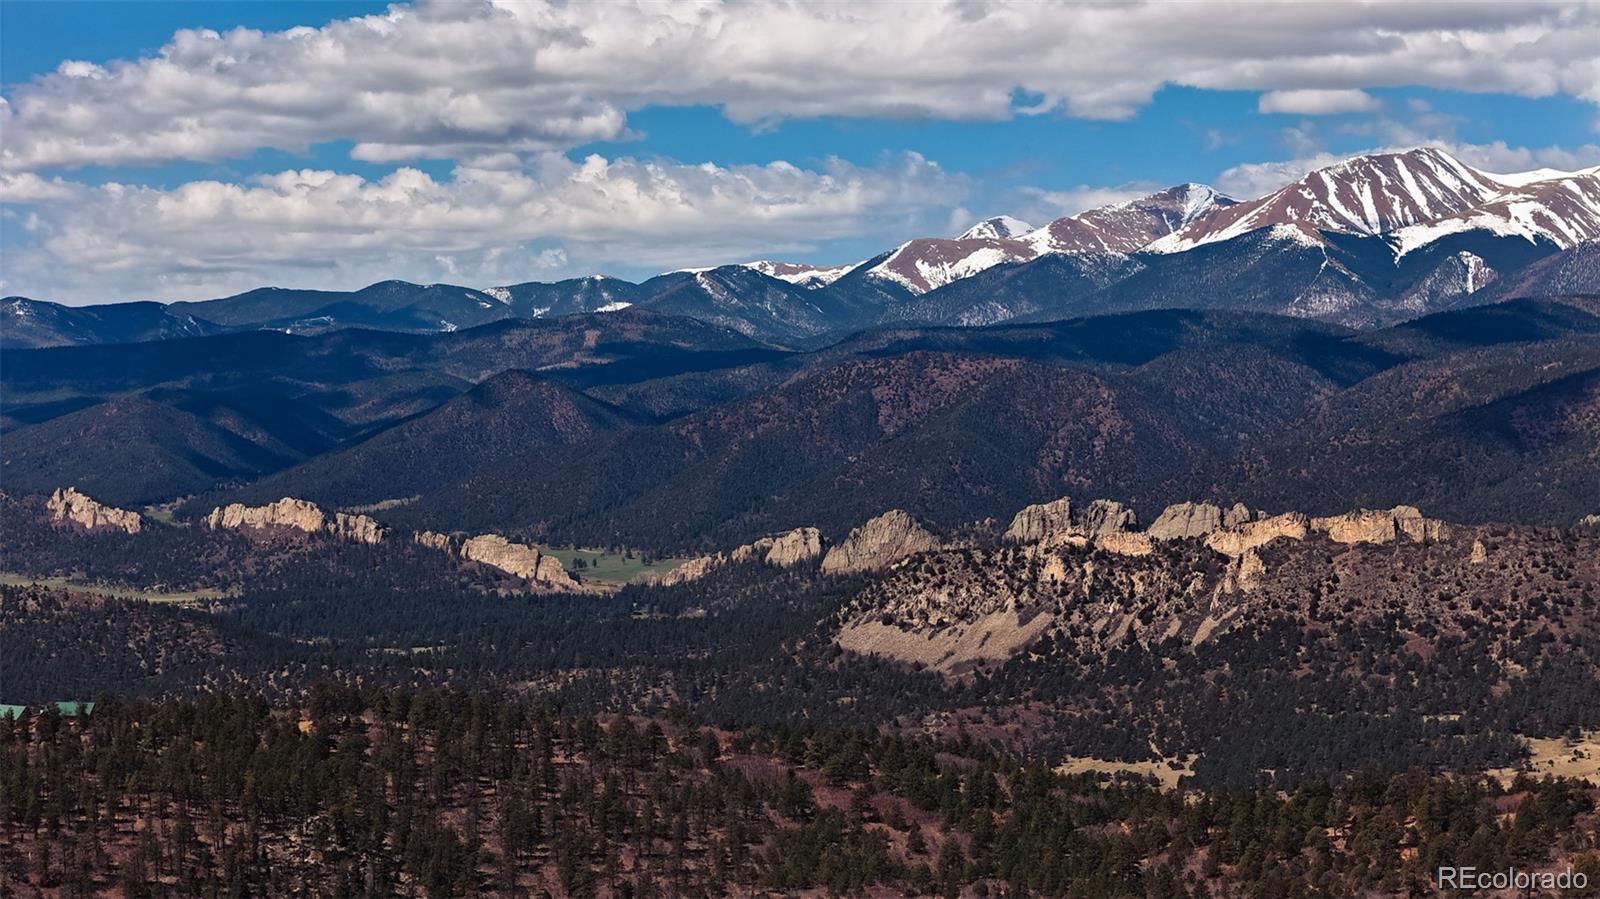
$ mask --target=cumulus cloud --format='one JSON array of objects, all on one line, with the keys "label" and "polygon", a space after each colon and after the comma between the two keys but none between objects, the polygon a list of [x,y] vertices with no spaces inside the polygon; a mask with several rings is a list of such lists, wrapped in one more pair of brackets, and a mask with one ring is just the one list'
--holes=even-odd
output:
[{"label": "cumulus cloud", "polygon": [[[1500,141],[1482,144],[1435,138],[1406,141],[1373,147],[1359,152],[1364,153],[1402,152],[1426,145],[1444,150],[1470,166],[1492,174],[1518,173],[1543,168],[1561,171],[1575,171],[1600,164],[1600,145],[1591,144],[1575,147],[1552,146],[1540,148],[1515,147]],[[1254,198],[1271,193],[1315,170],[1336,164],[1354,154],[1336,154],[1322,151],[1285,160],[1242,164],[1227,168],[1215,178],[1215,186],[1225,193],[1242,198]]]},{"label": "cumulus cloud", "polygon": [[526,167],[459,165],[447,180],[405,166],[378,180],[312,168],[259,175],[241,183],[199,180],[167,189],[113,183],[95,186],[17,173],[0,179],[0,194],[29,201],[31,241],[9,250],[5,290],[72,302],[124,298],[130,288],[146,297],[173,299],[215,296],[265,283],[351,287],[392,276],[421,281],[449,280],[479,286],[584,273],[617,265],[669,268],[694,263],[720,263],[774,251],[804,251],[826,241],[886,230],[915,230],[943,220],[968,189],[965,180],[910,152],[867,168],[836,160],[808,170],[783,161],[764,165],[688,165],[592,155],[578,162],[548,152]]},{"label": "cumulus cloud", "polygon": [[1120,203],[1150,195],[1168,186],[1149,181],[1138,181],[1111,186],[1080,185],[1062,190],[1047,190],[1035,188],[1021,189],[1023,218],[1031,222],[1045,222],[1064,216],[1075,215],[1090,209]]},{"label": "cumulus cloud", "polygon": [[1160,3],[1092,5],[966,0],[919,4],[911,16],[903,4],[798,4],[769,0],[740,3],[556,3],[537,0],[427,0],[378,15],[271,33],[249,30],[179,32],[155,57],[100,65],[71,60],[44,77],[13,87],[0,115],[6,138],[0,161],[8,170],[226,158],[267,146],[295,151],[320,142],[348,139],[359,159],[386,162],[504,152],[535,153],[628,136],[627,113],[651,105],[712,104],[741,124],[822,115],[990,120],[1051,112],[1109,120],[1131,116],[1164,85],[1270,92],[1262,104],[1306,111],[1317,103],[1349,106],[1368,87],[1405,84],[1539,96],[1563,93],[1600,103],[1600,6],[1566,3],[1450,4]]},{"label": "cumulus cloud", "polygon": [[1362,90],[1354,89],[1302,89],[1273,91],[1262,95],[1258,102],[1258,112],[1272,114],[1326,115],[1377,111],[1383,107],[1381,101]]}]

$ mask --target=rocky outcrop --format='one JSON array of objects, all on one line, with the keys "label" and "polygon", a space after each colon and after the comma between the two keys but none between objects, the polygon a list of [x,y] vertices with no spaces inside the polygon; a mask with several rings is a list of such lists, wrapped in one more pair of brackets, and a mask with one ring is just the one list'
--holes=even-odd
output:
[{"label": "rocky outcrop", "polygon": [[1213,550],[1231,557],[1240,557],[1274,540],[1282,538],[1298,540],[1305,539],[1309,532],[1310,523],[1306,514],[1290,512],[1229,527],[1208,534],[1205,539],[1206,545]]},{"label": "rocky outcrop", "polygon": [[1358,510],[1341,515],[1311,519],[1311,530],[1328,534],[1330,540],[1346,544],[1369,543],[1379,544],[1395,542],[1403,536],[1413,542],[1423,543],[1449,539],[1448,526],[1437,520],[1424,517],[1417,508],[1409,506],[1397,506],[1390,510]]},{"label": "rocky outcrop", "polygon": [[413,543],[445,552],[456,552],[456,540],[449,535],[443,533],[431,531],[421,531],[413,534]]},{"label": "rocky outcrop", "polygon": [[820,533],[815,527],[797,528],[779,535],[764,537],[736,548],[730,554],[730,559],[736,563],[757,559],[776,567],[788,568],[817,557],[822,553]]},{"label": "rocky outcrop", "polygon": [[719,553],[692,558],[666,572],[641,575],[637,581],[669,586],[698,579],[724,564],[757,561],[776,567],[787,568],[817,558],[822,552],[820,532],[814,527],[802,527],[777,535],[764,537],[736,548],[727,554]]},{"label": "rocky outcrop", "polygon": [[1050,502],[1027,506],[1016,514],[1004,536],[1009,541],[1025,543],[1071,541],[1080,542],[1105,535],[1130,531],[1137,526],[1137,517],[1132,510],[1113,500],[1094,500],[1081,509],[1075,509],[1068,497]]},{"label": "rocky outcrop", "polygon": [[1585,515],[1577,521],[1575,527],[1581,532],[1587,533],[1600,534],[1600,514]]},{"label": "rocky outcrop", "polygon": [[1070,498],[1062,498],[1051,502],[1026,506],[1016,514],[1004,536],[1008,540],[1024,543],[1038,542],[1054,535],[1072,533],[1074,528]]},{"label": "rocky outcrop", "polygon": [[854,529],[844,541],[831,548],[823,559],[821,568],[825,572],[838,574],[885,569],[908,556],[938,548],[938,540],[903,510],[891,510]]},{"label": "rocky outcrop", "polygon": [[339,539],[373,545],[381,543],[387,532],[376,520],[364,515],[337,512],[329,526],[330,532]]},{"label": "rocky outcrop", "polygon": [[271,504],[253,507],[235,503],[213,509],[203,521],[210,529],[293,530],[310,534],[325,533],[339,540],[375,545],[382,542],[387,535],[386,528],[369,516],[342,512],[326,513],[314,503],[290,497],[285,497]]},{"label": "rocky outcrop", "polygon": [[535,547],[512,542],[498,534],[485,534],[464,541],[459,552],[463,558],[490,566],[522,578],[534,584],[553,589],[576,590],[581,587],[555,557],[542,554]]},{"label": "rocky outcrop", "polygon": [[1151,538],[1164,540],[1202,537],[1223,527],[1224,511],[1217,506],[1207,503],[1184,502],[1170,505],[1151,523],[1146,532]]},{"label": "rocky outcrop", "polygon": [[665,572],[645,580],[665,586],[671,586],[699,579],[729,560],[720,554],[692,558]]},{"label": "rocky outcrop", "polygon": [[1100,499],[1090,502],[1078,518],[1077,529],[1084,536],[1091,538],[1133,530],[1137,527],[1137,516],[1133,510],[1116,501]]},{"label": "rocky outcrop", "polygon": [[818,557],[822,552],[821,538],[818,529],[811,527],[795,529],[774,538],[764,558],[767,564],[782,568],[787,568]]},{"label": "rocky outcrop", "polygon": [[142,518],[138,513],[105,505],[81,493],[74,486],[56,489],[47,502],[47,508],[55,521],[75,524],[91,531],[100,530],[116,530],[131,534],[141,532]]},{"label": "rocky outcrop", "polygon": [[236,503],[214,509],[204,520],[207,527],[214,529],[258,529],[285,528],[311,533],[322,532],[328,523],[327,516],[313,503],[295,498],[286,497],[265,506],[251,507]]},{"label": "rocky outcrop", "polygon": [[1153,549],[1151,537],[1144,533],[1123,531],[1101,534],[1092,541],[1096,548],[1126,556],[1142,556],[1150,554]]}]

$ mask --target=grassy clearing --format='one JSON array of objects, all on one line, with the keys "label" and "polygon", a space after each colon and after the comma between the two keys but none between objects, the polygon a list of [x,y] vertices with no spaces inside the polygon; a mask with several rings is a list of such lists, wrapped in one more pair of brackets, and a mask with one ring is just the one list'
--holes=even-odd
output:
[{"label": "grassy clearing", "polygon": [[1544,738],[1523,738],[1530,756],[1526,764],[1518,768],[1493,769],[1488,773],[1507,787],[1519,772],[1538,778],[1549,776],[1581,779],[1600,787],[1600,730],[1583,732],[1577,740],[1570,740],[1564,737]]},{"label": "grassy clearing", "polygon": [[[540,552],[556,557],[567,570],[589,580],[612,583],[624,583],[645,572],[663,572],[677,566],[686,560],[679,558],[670,558],[647,563],[637,555],[631,558],[623,554],[590,549],[562,549],[540,546]],[[576,563],[581,558],[585,563],[585,567],[579,568]]]},{"label": "grassy clearing", "polygon": [[222,598],[227,595],[224,591],[213,589],[204,589],[176,592],[165,592],[122,586],[95,584],[59,577],[44,577],[8,572],[0,572],[0,585],[13,586],[37,585],[60,589],[69,589],[125,599],[134,599],[159,603],[191,603]]},{"label": "grassy clearing", "polygon": [[1056,769],[1058,773],[1070,775],[1089,773],[1109,775],[1129,774],[1154,777],[1165,791],[1177,789],[1180,778],[1193,774],[1193,766],[1198,756],[1190,756],[1182,759],[1164,759],[1157,761],[1122,762],[1083,757],[1071,757]]}]

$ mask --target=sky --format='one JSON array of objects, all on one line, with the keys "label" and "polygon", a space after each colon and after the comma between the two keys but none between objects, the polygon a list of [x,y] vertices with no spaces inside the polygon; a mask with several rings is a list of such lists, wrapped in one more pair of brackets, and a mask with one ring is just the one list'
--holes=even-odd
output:
[{"label": "sky", "polygon": [[485,287],[603,273],[637,280],[665,270],[768,258],[833,265],[869,257],[916,236],[953,235],[989,215],[1008,214],[1035,224],[1192,180],[1247,199],[1351,154],[1434,145],[1490,172],[1600,165],[1600,3],[1135,3],[1096,5],[978,0],[858,3],[489,2],[6,2],[0,3],[0,293],[82,304],[134,299],[208,299],[267,285],[348,290],[389,278]]}]

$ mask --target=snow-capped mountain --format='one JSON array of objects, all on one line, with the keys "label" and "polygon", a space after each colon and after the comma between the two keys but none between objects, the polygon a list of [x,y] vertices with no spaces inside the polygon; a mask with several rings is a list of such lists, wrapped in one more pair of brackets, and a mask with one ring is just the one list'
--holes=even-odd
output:
[{"label": "snow-capped mountain", "polygon": [[767,260],[759,260],[743,263],[744,267],[752,269],[768,276],[807,288],[817,288],[829,285],[861,263],[858,262],[829,267],[798,263]]},{"label": "snow-capped mountain", "polygon": [[1139,250],[1147,244],[1216,209],[1233,205],[1236,201],[1204,185],[1189,183],[1131,201],[1103,206],[1029,230],[1021,220],[1003,216],[984,221],[956,238],[920,238],[902,244],[868,272],[872,276],[899,284],[914,293],[925,293],[1001,264],[1026,262],[1048,253],[1128,254]]},{"label": "snow-capped mountain", "polygon": [[1447,236],[1472,231],[1549,242],[1562,249],[1600,236],[1600,167],[1571,172],[1546,169],[1501,175],[1476,169],[1433,147],[1403,152],[1359,156],[1316,171],[1263,198],[1211,211],[1145,248],[1149,252],[1182,252],[1204,244],[1225,241],[1264,227],[1293,226],[1311,234],[1388,235],[1400,256]]},{"label": "snow-capped mountain", "polygon": [[1051,252],[1130,253],[1135,252],[1201,218],[1237,205],[1238,201],[1202,184],[1186,183],[1142,198],[1092,209],[1078,215],[1061,218],[1023,237],[1040,253]]},{"label": "snow-capped mountain", "polygon": [[1463,212],[1397,230],[1390,235],[1399,256],[1450,235],[1477,230],[1503,237],[1518,237],[1531,242],[1547,241],[1564,250],[1600,238],[1600,166],[1577,172],[1557,172],[1545,169],[1536,172],[1489,176],[1510,185],[1495,197]]},{"label": "snow-capped mountain", "polygon": [[1436,149],[1426,148],[1407,152],[1359,156],[1316,171],[1260,199],[1213,210],[1147,247],[1150,252],[1181,252],[1202,244],[1227,240],[1261,228],[1287,224],[1306,231],[1374,235],[1459,214],[1496,198],[1507,186]]},{"label": "snow-capped mountain", "polygon": [[986,219],[974,225],[959,236],[957,240],[988,239],[1000,239],[1017,237],[1034,230],[1034,226],[1008,215],[1001,215]]}]

